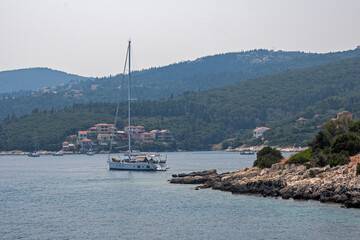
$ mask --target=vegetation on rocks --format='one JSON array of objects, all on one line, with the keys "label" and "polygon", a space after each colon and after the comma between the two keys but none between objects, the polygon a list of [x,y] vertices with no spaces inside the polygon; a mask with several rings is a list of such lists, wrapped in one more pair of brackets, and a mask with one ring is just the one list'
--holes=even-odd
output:
[{"label": "vegetation on rocks", "polygon": [[260,168],[270,168],[273,164],[278,163],[283,159],[283,157],[280,151],[270,147],[264,147],[264,148],[260,150],[257,154],[257,158],[254,162],[253,166],[255,167],[256,166]]},{"label": "vegetation on rocks", "polygon": [[313,140],[309,144],[310,148],[291,157],[286,163],[291,164],[291,163],[302,164],[313,167],[323,167],[327,165],[333,166],[342,165],[349,163],[350,159],[349,157],[356,155],[360,152],[360,121],[355,122],[351,119],[346,117],[330,121],[323,125],[323,130],[319,131]]},{"label": "vegetation on rocks", "polygon": [[303,164],[311,161],[313,155],[312,154],[309,149],[307,149],[305,150],[290,157],[290,158],[287,162],[286,160],[286,164]]},{"label": "vegetation on rocks", "polygon": [[349,153],[349,152],[343,150],[339,153],[333,153],[330,158],[329,163],[330,167],[333,167],[338,165],[342,165],[346,164],[350,162]]},{"label": "vegetation on rocks", "polygon": [[[215,170],[211,170],[186,174],[174,174],[172,179],[168,182],[176,184],[201,184],[194,189],[210,188],[235,193],[247,193],[260,194],[264,196],[280,196],[284,199],[308,199],[319,200],[322,202],[331,202],[343,204],[347,207],[351,207],[360,208],[360,184],[356,175],[356,166],[343,166],[315,168],[309,169],[302,165],[277,163],[273,164],[271,168],[262,169],[257,167],[247,168],[230,173],[217,174]],[[359,164],[357,168],[358,174],[360,170]]]},{"label": "vegetation on rocks", "polygon": [[325,124],[324,123],[323,129],[318,133],[313,141],[309,143],[310,151],[313,155],[311,163],[313,167],[318,166],[324,166],[330,163],[330,166],[343,165],[349,162],[349,157],[355,155],[360,152],[360,132],[357,132],[360,121],[354,122],[349,118],[341,118],[336,120],[332,120]]}]

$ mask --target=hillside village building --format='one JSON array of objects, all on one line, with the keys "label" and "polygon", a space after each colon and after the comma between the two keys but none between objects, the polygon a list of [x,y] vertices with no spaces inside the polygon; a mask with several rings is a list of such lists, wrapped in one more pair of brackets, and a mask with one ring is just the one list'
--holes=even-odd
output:
[{"label": "hillside village building", "polygon": [[303,124],[307,122],[309,120],[303,117],[299,117],[301,118],[297,119],[297,122]]},{"label": "hillside village building", "polygon": [[62,150],[65,151],[69,151],[69,143],[66,141],[65,140],[62,144]]},{"label": "hillside village building", "polygon": [[78,131],[78,141],[80,141],[86,138],[87,138],[87,131]]},{"label": "hillside village building", "polygon": [[258,138],[258,137],[262,137],[264,132],[270,129],[271,128],[263,127],[257,127],[257,128],[253,130],[253,137]]},{"label": "hillside village building", "polygon": [[352,113],[347,111],[342,111],[343,112],[339,112],[337,115],[337,119],[342,118],[348,118],[352,119]]},{"label": "hillside village building", "polygon": [[120,131],[112,124],[103,123],[99,123],[90,128],[86,131],[78,131],[77,143],[82,150],[92,148],[95,142],[102,146],[107,145],[113,140],[113,144],[118,143],[115,141],[127,141],[130,130],[131,138],[138,142],[143,142],[147,143],[160,142],[166,143],[174,140],[173,136],[169,130],[153,130],[149,132],[145,132],[145,126],[130,126],[130,129],[128,126],[124,127],[124,131]]},{"label": "hillside village building", "polygon": [[75,148],[75,144],[67,142],[68,141],[66,141],[62,143],[62,151],[73,151],[77,148]]},{"label": "hillside village building", "polygon": [[93,146],[93,142],[90,139],[86,138],[81,140],[80,140],[79,144],[80,148],[81,151],[85,152],[91,150]]},{"label": "hillside village building", "polygon": [[124,131],[128,136],[129,134],[129,130],[132,137],[132,139],[140,140],[138,139],[140,139],[140,135],[145,132],[145,128],[142,126],[126,126],[125,128],[124,126]]},{"label": "hillside village building", "polygon": [[168,130],[153,130],[148,133],[146,132],[140,134],[140,139],[144,142],[170,142],[174,140],[174,139],[170,131]]},{"label": "hillside village building", "polygon": [[114,137],[112,134],[98,134],[97,136],[97,140],[98,140],[100,145],[106,145],[111,141],[113,141]]},{"label": "hillside village building", "polygon": [[335,118],[330,119],[333,121],[334,121],[341,118],[347,118],[352,119],[352,113],[347,111],[344,111],[337,113],[337,117]]},{"label": "hillside village building", "polygon": [[151,143],[155,141],[155,138],[153,134],[149,133],[142,133],[140,136],[141,141],[147,143]]},{"label": "hillside village building", "polygon": [[157,135],[157,141],[162,142],[169,142],[173,140],[172,133],[171,135],[170,131],[166,130],[161,130]]}]

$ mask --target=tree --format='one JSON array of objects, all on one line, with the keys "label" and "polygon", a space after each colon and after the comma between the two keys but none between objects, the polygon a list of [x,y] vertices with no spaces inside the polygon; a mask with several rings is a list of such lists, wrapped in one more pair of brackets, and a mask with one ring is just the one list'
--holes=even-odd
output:
[{"label": "tree", "polygon": [[351,157],[359,152],[360,152],[360,139],[355,133],[351,132],[350,133],[346,133],[341,135],[337,137],[331,147],[331,152],[334,153],[339,153],[344,150],[348,152]]},{"label": "tree", "polygon": [[269,147],[264,147],[264,148],[260,150],[257,154],[257,158],[254,162],[253,166],[255,167],[256,166],[260,168],[270,168],[273,164],[278,163],[283,159],[281,152],[273,148]]},{"label": "tree", "polygon": [[319,151],[320,150],[324,149],[328,147],[330,147],[330,140],[328,136],[326,135],[324,131],[320,131],[315,137],[315,139],[308,144],[310,147],[312,152],[314,153]]},{"label": "tree", "polygon": [[353,123],[349,126],[349,132],[351,132],[355,133],[360,134],[360,121],[357,121]]}]

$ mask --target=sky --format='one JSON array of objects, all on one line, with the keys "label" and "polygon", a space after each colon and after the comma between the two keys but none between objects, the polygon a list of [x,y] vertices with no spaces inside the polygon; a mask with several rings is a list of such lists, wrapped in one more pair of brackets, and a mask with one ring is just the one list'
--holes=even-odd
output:
[{"label": "sky", "polygon": [[128,40],[132,40],[132,68],[138,70],[162,66],[214,54],[260,49],[314,52],[320,53],[353,49],[360,45],[360,0],[130,0],[0,0],[0,71],[33,67],[46,67],[84,76],[99,77],[122,73]]}]

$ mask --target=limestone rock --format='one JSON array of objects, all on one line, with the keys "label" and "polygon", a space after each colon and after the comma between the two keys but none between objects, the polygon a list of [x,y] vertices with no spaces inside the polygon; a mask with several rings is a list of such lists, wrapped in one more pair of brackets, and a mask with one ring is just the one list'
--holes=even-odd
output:
[{"label": "limestone rock", "polygon": [[353,207],[360,208],[360,181],[355,172],[357,170],[353,167],[343,166],[317,168],[307,169],[302,165],[277,163],[268,169],[261,169],[256,167],[241,169],[232,173],[228,173],[218,174],[215,169],[204,171],[188,173],[174,174],[172,179],[168,182],[176,184],[198,184],[199,186],[195,187],[196,190],[205,188],[209,188],[236,193],[247,193],[260,194],[263,196],[280,196],[284,199],[294,198],[295,199],[310,199],[319,200],[322,202],[332,202],[344,204],[347,207]]}]

